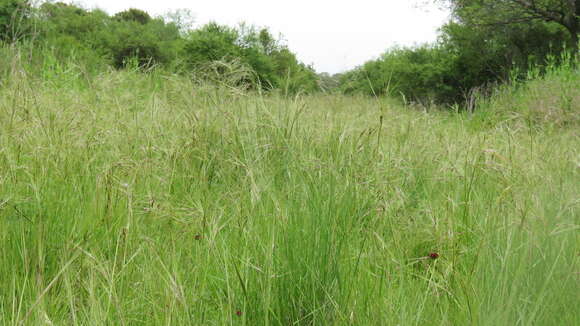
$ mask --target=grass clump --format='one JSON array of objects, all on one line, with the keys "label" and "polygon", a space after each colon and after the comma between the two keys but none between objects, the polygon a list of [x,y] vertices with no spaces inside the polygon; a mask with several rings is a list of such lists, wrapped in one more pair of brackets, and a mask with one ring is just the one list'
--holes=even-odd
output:
[{"label": "grass clump", "polygon": [[[578,181],[579,167],[578,134],[571,124],[556,123],[557,128],[536,128],[495,112],[477,113],[419,112],[400,107],[387,100],[325,95],[289,98],[273,94],[266,96],[196,83],[154,69],[146,74],[129,71],[114,71],[85,76],[74,69],[63,69],[56,75],[28,74],[26,66],[16,60],[4,70],[0,97],[0,324],[6,325],[97,325],[218,324],[263,325],[576,325],[580,317],[575,307],[578,302]],[[570,69],[568,77],[554,77],[576,98],[575,77]],[[512,97],[524,110],[542,106],[528,97]],[[551,78],[529,84],[530,90],[550,88]]]}]

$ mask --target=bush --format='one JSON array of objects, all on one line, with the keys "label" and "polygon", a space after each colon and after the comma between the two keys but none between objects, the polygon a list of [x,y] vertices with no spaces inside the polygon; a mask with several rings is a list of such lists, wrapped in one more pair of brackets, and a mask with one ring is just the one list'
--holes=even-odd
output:
[{"label": "bush", "polygon": [[385,53],[379,59],[368,62],[351,72],[344,74],[341,78],[342,90],[347,93],[362,93],[370,95],[398,95],[402,94],[408,99],[416,101],[435,101],[439,102],[454,101],[459,94],[448,84],[452,78],[454,56],[441,46],[423,46],[415,49],[406,48],[395,49]]},{"label": "bush", "polygon": [[27,23],[31,9],[30,2],[26,0],[0,0],[0,41],[14,41],[27,32]]},{"label": "bush", "polygon": [[[235,62],[246,66],[255,72],[255,78],[251,83],[264,89],[272,89],[279,88],[283,89],[288,93],[296,93],[302,91],[308,92],[317,90],[317,76],[312,69],[298,62],[294,53],[274,39],[267,29],[257,29],[251,26],[241,25],[237,28],[233,28],[215,23],[210,23],[190,33],[186,39],[182,54],[189,70],[204,70],[206,66],[211,66],[215,62]],[[249,83],[245,79],[244,84]]]},{"label": "bush", "polygon": [[140,66],[150,66],[154,64],[166,65],[175,60],[177,56],[180,44],[179,31],[175,25],[165,24],[161,19],[154,19],[145,24],[137,21],[118,21],[113,23],[109,29],[110,33],[113,37],[112,42],[108,44],[114,66],[118,68],[124,67],[128,59],[135,58]]},{"label": "bush", "polygon": [[134,58],[140,66],[148,66],[154,64],[168,64],[175,59],[178,51],[180,37],[178,29],[174,24],[167,24],[161,19],[153,19],[144,11],[132,9],[119,13],[112,17],[100,10],[88,11],[77,6],[61,3],[46,3],[41,6],[41,17],[44,18],[42,28],[44,39],[50,43],[59,43],[58,39],[69,38],[74,39],[73,44],[78,44],[80,48],[90,48],[98,54],[107,58],[111,64],[118,68],[122,68],[129,59]]}]

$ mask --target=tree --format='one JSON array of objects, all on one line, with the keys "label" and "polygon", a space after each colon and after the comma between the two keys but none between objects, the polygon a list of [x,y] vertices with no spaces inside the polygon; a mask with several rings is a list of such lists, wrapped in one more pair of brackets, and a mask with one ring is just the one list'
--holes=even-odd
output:
[{"label": "tree", "polygon": [[122,21],[133,22],[137,22],[143,25],[147,24],[148,23],[152,20],[151,16],[146,12],[139,9],[132,8],[118,13],[113,16],[116,19]]},{"label": "tree", "polygon": [[571,47],[575,56],[578,52],[578,47],[580,28],[580,0],[442,0],[450,4],[456,18],[469,25],[495,25],[497,26],[538,21],[542,21],[550,23],[554,23],[564,28],[568,32],[570,39]]},{"label": "tree", "polygon": [[239,37],[239,33],[235,29],[212,22],[199,29],[192,32],[188,35],[184,48],[186,61],[192,69],[201,65],[218,60],[240,57],[240,49],[236,43]]},{"label": "tree", "polygon": [[77,6],[64,3],[53,3],[47,2],[40,6],[39,10],[41,38],[51,46],[56,46],[62,54],[88,50],[105,59],[117,68],[123,68],[129,62],[135,62],[141,67],[145,67],[158,64],[169,64],[177,57],[179,46],[181,40],[178,28],[174,23],[167,24],[160,18],[151,18],[147,12],[136,9],[130,9],[119,13],[112,17],[105,12],[97,9],[93,10],[87,10]]}]

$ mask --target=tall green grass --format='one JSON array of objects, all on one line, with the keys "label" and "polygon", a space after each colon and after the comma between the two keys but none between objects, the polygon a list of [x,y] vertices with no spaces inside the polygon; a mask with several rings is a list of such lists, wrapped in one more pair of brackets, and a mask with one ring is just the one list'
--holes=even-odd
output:
[{"label": "tall green grass", "polygon": [[[0,114],[0,325],[550,325],[578,325],[579,261],[579,135],[575,123],[530,123],[524,112],[541,106],[542,90],[558,88],[546,95],[578,97],[577,73],[570,69],[530,83],[510,97],[498,95],[474,114],[436,112],[424,113],[397,106],[388,100],[337,96],[286,97],[245,93],[191,82],[184,78],[154,70],[145,74],[135,71],[114,71],[88,75],[75,63],[35,71],[19,51],[3,49],[8,59],[1,63]],[[511,104],[505,111],[492,102]],[[576,100],[568,108],[579,114]]]}]

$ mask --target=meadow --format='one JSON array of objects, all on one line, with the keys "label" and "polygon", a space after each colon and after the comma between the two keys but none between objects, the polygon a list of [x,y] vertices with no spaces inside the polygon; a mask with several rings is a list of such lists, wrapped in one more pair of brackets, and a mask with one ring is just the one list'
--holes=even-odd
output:
[{"label": "meadow", "polygon": [[474,113],[408,105],[392,99],[324,94],[286,96],[280,92],[247,92],[225,85],[210,85],[161,71],[113,70],[92,74],[75,65],[62,65],[48,61],[37,71],[27,65],[24,54],[3,49],[6,60],[0,64],[0,325],[580,325],[579,223],[580,209],[580,74],[570,66],[552,69],[547,75],[499,89],[493,97],[478,100]]}]

